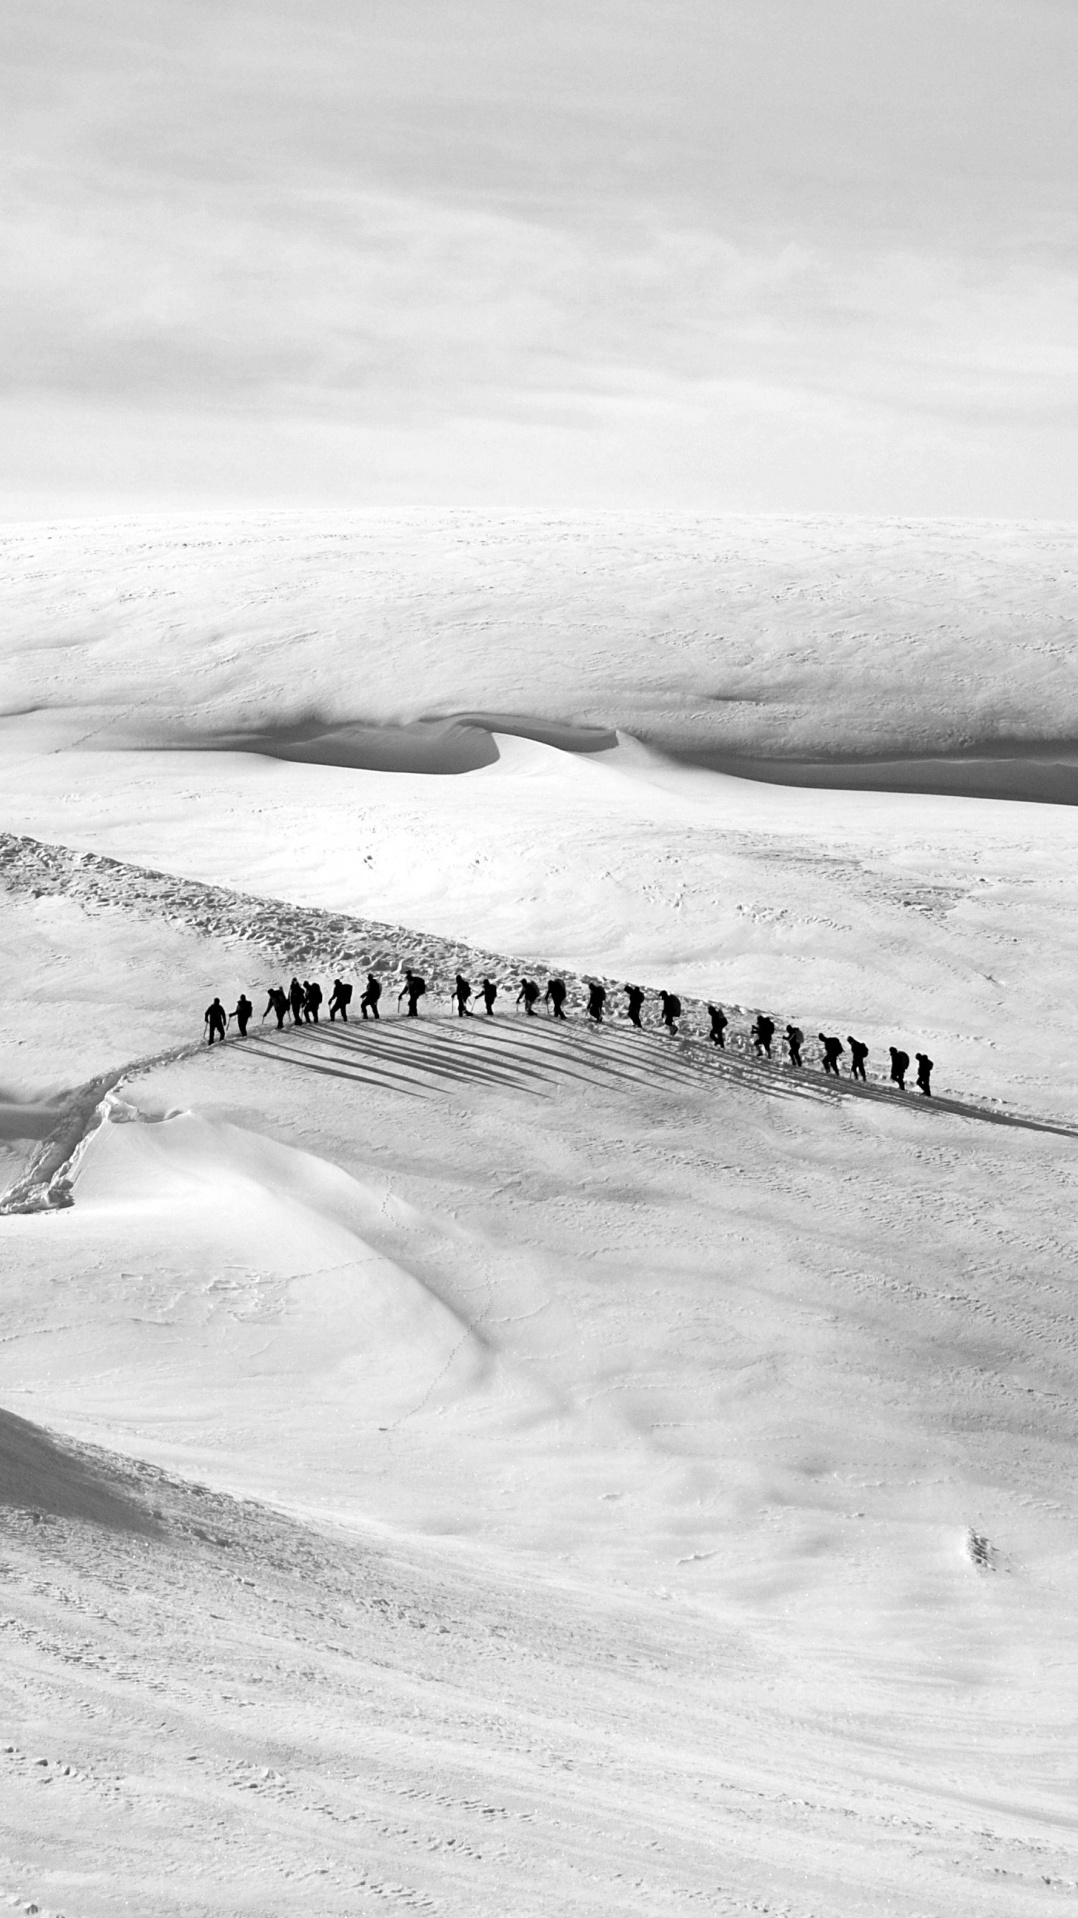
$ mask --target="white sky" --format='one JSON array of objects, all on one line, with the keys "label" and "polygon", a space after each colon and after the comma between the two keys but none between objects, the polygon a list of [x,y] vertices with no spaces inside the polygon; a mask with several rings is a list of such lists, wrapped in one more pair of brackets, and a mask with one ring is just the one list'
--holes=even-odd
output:
[{"label": "white sky", "polygon": [[9,515],[185,506],[413,503],[1078,516],[1077,5],[1071,0],[409,0],[9,0],[0,99],[0,146],[8,188],[0,205],[0,510]]}]

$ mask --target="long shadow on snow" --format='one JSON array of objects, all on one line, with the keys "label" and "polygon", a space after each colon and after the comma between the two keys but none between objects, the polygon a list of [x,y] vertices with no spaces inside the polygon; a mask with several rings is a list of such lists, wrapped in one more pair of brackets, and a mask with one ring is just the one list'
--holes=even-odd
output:
[{"label": "long shadow on snow", "polygon": [[[601,1033],[580,1025],[548,1028],[538,1023],[528,1026],[481,1024],[447,1019],[404,1025],[382,1021],[377,1029],[317,1028],[319,1042],[328,1049],[333,1044],[367,1058],[388,1056],[404,1064],[420,1064],[438,1077],[487,1081],[523,1090],[551,1085],[569,1077],[583,1084],[653,1085],[658,1078],[682,1085],[694,1076],[690,1062],[655,1056],[646,1034],[633,1039],[604,1028]],[[570,1034],[578,1043],[570,1050],[565,1043]],[[308,1037],[314,1037],[314,1028],[303,1029]]]},{"label": "long shadow on snow", "polygon": [[306,1026],[259,1036],[259,1056],[358,1083],[374,1082],[418,1096],[422,1084],[473,1084],[549,1094],[560,1080],[571,1079],[585,1085],[653,1085],[658,1078],[682,1085],[696,1080],[691,1062],[677,1063],[639,1055],[640,1041],[618,1043],[613,1034],[593,1035],[578,1028],[574,1036],[584,1049],[567,1047],[562,1031],[526,1033],[517,1028],[472,1027],[456,1021],[434,1020],[408,1025],[385,1021],[368,1028]]},{"label": "long shadow on snow", "polygon": [[927,1099],[912,1089],[908,1095],[892,1091],[889,1086],[830,1078],[817,1068],[807,1067],[799,1074],[782,1065],[748,1057],[739,1058],[728,1053],[707,1056],[705,1070],[712,1069],[723,1079],[735,1079],[749,1085],[765,1083],[768,1091],[780,1097],[838,1101],[857,1099],[885,1104],[891,1110],[897,1106],[927,1117],[943,1115],[957,1116],[983,1123],[1078,1139],[1078,1129],[1059,1122],[989,1109],[935,1094]]},{"label": "long shadow on snow", "polygon": [[529,1081],[539,1085],[549,1084],[549,1076],[521,1064],[511,1065],[495,1060],[470,1058],[460,1045],[455,1032],[442,1027],[434,1044],[423,1028],[413,1028],[403,1034],[394,1034],[391,1027],[379,1026],[377,1033],[332,1036],[323,1029],[305,1033],[324,1056],[350,1060],[353,1070],[365,1074],[371,1060],[379,1067],[387,1057],[402,1069],[437,1080],[480,1083],[529,1090]]},{"label": "long shadow on snow", "polygon": [[275,1063],[359,1083],[376,1083],[418,1098],[437,1083],[478,1083],[500,1088],[533,1089],[526,1081],[542,1077],[534,1073],[498,1071],[467,1060],[450,1061],[435,1051],[373,1038],[366,1043],[332,1039],[319,1028],[307,1027],[290,1032],[282,1045],[275,1034],[262,1040],[257,1056]]},{"label": "long shadow on snow", "polygon": [[[411,1023],[388,1020],[366,1028],[309,1026],[287,1029],[289,1037],[317,1046],[321,1058],[303,1057],[295,1043],[279,1048],[276,1034],[264,1036],[261,1057],[358,1083],[374,1081],[416,1097],[437,1084],[475,1084],[520,1091],[549,1092],[559,1080],[572,1079],[582,1084],[687,1087],[710,1077],[782,1098],[833,1101],[868,1100],[928,1116],[946,1114],[988,1124],[1077,1139],[1078,1129],[1059,1122],[989,1109],[939,1095],[926,1099],[912,1091],[908,1099],[883,1085],[830,1078],[810,1065],[797,1075],[789,1067],[730,1050],[718,1052],[694,1037],[671,1039],[654,1029],[638,1032],[568,1020],[565,1026],[482,1023],[437,1018]],[[480,1046],[486,1057],[474,1056]]]}]

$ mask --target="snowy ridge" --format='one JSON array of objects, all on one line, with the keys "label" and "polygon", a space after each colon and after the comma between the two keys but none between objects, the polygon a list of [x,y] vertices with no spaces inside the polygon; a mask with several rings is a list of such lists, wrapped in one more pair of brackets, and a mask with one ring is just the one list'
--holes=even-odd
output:
[{"label": "snowy ridge", "polygon": [[[34,1050],[50,1116],[19,1212],[0,1219],[0,1514],[10,1706],[0,1736],[8,1857],[0,1859],[0,1895],[66,1918],[109,1918],[133,1886],[161,1918],[273,1910],[326,1918],[397,1908],[460,1918],[680,1918],[688,1910],[810,1918],[1049,1912],[1078,1881],[1064,1753],[1076,1658],[1074,1607],[1073,1133],[1005,1114],[863,1088],[731,1051],[616,1022],[456,1019],[438,985],[484,962],[469,946],[14,838],[0,844],[0,881],[27,994],[19,1038]],[[434,1017],[286,1028],[208,1050],[199,1023],[212,986],[367,961],[426,969]],[[82,1086],[57,1099],[51,1061]]]},{"label": "snowy ridge", "polygon": [[[34,897],[57,893],[91,911],[117,910],[229,941],[243,941],[271,964],[273,970],[355,975],[368,970],[399,973],[409,964],[427,975],[432,1002],[448,997],[457,970],[473,976],[544,975],[552,969],[545,960],[511,957],[463,942],[386,923],[266,899],[20,835],[0,834],[0,888]],[[707,1002],[682,992],[685,1025],[677,1043],[696,1052],[694,1062],[784,1096],[893,1099],[882,1083],[862,1085],[847,1078],[827,1080],[810,1069],[808,1078],[792,1075],[782,1064],[754,1057],[748,1026],[758,1009],[722,1001],[732,1016],[725,1054],[707,1044]],[[200,1049],[199,1042],[127,1063],[77,1089],[61,1124],[43,1143],[29,1171],[5,1196],[0,1212],[67,1204],[67,1164],[103,1098],[127,1077]],[[1078,1132],[1056,1120],[1025,1115],[1002,1102],[974,1103],[934,1095],[932,1103],[911,1098],[912,1107],[1078,1137]],[[620,990],[622,981],[596,972],[582,974],[558,967],[570,988],[582,991],[588,978],[600,979],[611,993]],[[805,1050],[812,1057],[811,1034]]]},{"label": "snowy ridge", "polygon": [[456,971],[469,966],[474,972],[547,970],[543,960],[514,959],[460,942],[382,922],[291,905],[168,874],[96,854],[45,843],[26,836],[0,833],[0,885],[11,892],[60,893],[91,909],[115,909],[177,923],[197,932],[248,942],[284,969],[319,968],[323,971],[399,971],[409,964],[425,972],[433,986],[448,988]]}]

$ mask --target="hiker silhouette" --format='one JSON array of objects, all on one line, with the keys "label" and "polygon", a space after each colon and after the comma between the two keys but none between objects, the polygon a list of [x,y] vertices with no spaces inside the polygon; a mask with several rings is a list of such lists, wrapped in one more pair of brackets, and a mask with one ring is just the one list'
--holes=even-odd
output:
[{"label": "hiker silhouette", "polygon": [[487,1017],[494,1015],[494,1003],[499,989],[497,983],[484,976],[481,985],[481,992]]},{"label": "hiker silhouette", "polygon": [[785,1033],[785,1041],[789,1055],[790,1065],[795,1068],[802,1068],[801,1048],[804,1042],[804,1033],[797,1025],[788,1024]]},{"label": "hiker silhouette", "polygon": [[230,1016],[236,1019],[238,1029],[240,1037],[246,1037],[248,1026],[253,1013],[253,1004],[242,992],[238,998],[236,1006]]},{"label": "hiker silhouette", "polygon": [[890,1058],[890,1080],[901,1090],[905,1091],[905,1076],[909,1068],[910,1061],[908,1053],[901,1049],[891,1046],[889,1050]]},{"label": "hiker silhouette", "polygon": [[398,996],[398,1008],[402,999],[407,998],[407,1017],[417,1017],[419,999],[425,994],[427,989],[425,980],[411,968],[406,968],[404,983]]},{"label": "hiker silhouette", "polygon": [[771,1044],[775,1029],[775,1022],[767,1016],[760,1014],[757,1018],[751,1030],[751,1035],[757,1056],[765,1056],[771,1058]]},{"label": "hiker silhouette", "polygon": [[455,1003],[459,1017],[472,1016],[468,1003],[472,995],[472,988],[470,982],[459,971],[456,975],[454,988],[451,997]]},{"label": "hiker silhouette", "polygon": [[264,1021],[271,1010],[275,1012],[277,1019],[277,1029],[282,1030],[289,1007],[289,997],[281,986],[274,986],[269,989],[267,1006],[262,1016]]},{"label": "hiker silhouette", "polygon": [[841,1077],[838,1061],[845,1049],[840,1039],[834,1036],[829,1036],[819,1033],[818,1037],[823,1048],[823,1071]]},{"label": "hiker silhouette", "polygon": [[660,990],[661,1012],[662,1021],[671,1036],[677,1036],[678,1028],[678,1022],[682,1013],[682,1007],[680,999],[676,993]]},{"label": "hiker silhouette", "polygon": [[319,1023],[319,1012],[323,997],[321,986],[316,981],[305,984],[304,1014],[307,1022]]},{"label": "hiker silhouette", "polygon": [[288,996],[294,1025],[302,1023],[305,996],[303,987],[297,978],[293,975]]},{"label": "hiker silhouette", "polygon": [[339,1011],[343,1023],[348,1023],[347,1008],[351,1001],[353,993],[352,985],[335,978],[328,1006],[330,1020],[331,1024]]},{"label": "hiker silhouette", "polygon": [[645,998],[645,990],[636,985],[627,984],[624,988],[627,999],[627,1015],[630,1022],[637,1030],[642,1028],[641,1013]]},{"label": "hiker silhouette", "polygon": [[380,982],[373,973],[368,972],[366,986],[360,1000],[361,1015],[365,1021],[369,1014],[375,1021],[379,1019],[378,1003],[382,993],[382,987]]},{"label": "hiker silhouette", "polygon": [[597,1023],[602,1023],[606,998],[606,988],[600,982],[587,982],[588,992],[587,1015]]},{"label": "hiker silhouette", "polygon": [[564,980],[558,977],[549,978],[544,996],[545,1002],[549,1003],[555,1020],[565,1021],[564,1004],[567,994],[567,988]]},{"label": "hiker silhouette", "polygon": [[516,1001],[517,1006],[523,1003],[526,1015],[534,1017],[534,1007],[540,996],[540,989],[536,982],[527,978],[522,978]]},{"label": "hiker silhouette", "polygon": [[219,998],[215,996],[204,1016],[204,1023],[208,1032],[208,1043],[211,1047],[216,1039],[224,1042],[226,1027],[226,1014]]},{"label": "hiker silhouette", "polygon": [[710,1020],[710,1041],[721,1049],[725,1049],[725,1034],[729,1021],[722,1007],[709,1002],[707,1008]]},{"label": "hiker silhouette", "polygon": [[915,1054],[918,1066],[917,1077],[917,1086],[924,1096],[931,1096],[931,1086],[930,1081],[934,1063],[931,1058],[921,1052]]},{"label": "hiker silhouette", "polygon": [[865,1064],[869,1049],[867,1044],[856,1039],[851,1035],[847,1035],[847,1043],[850,1050],[851,1060],[850,1075],[852,1079],[859,1080],[863,1083],[867,1083]]}]

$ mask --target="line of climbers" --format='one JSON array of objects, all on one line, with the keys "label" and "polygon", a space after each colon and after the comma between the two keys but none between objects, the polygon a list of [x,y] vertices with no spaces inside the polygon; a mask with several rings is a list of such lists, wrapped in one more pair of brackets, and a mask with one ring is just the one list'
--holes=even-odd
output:
[{"label": "line of climbers", "polygon": [[[765,1015],[759,1015],[750,1031],[756,1056],[771,1059],[776,1023]],[[846,1050],[839,1036],[820,1033],[818,1037],[822,1052],[823,1073],[841,1077],[839,1059]],[[870,1052],[867,1043],[847,1034],[850,1057],[850,1078],[867,1084],[866,1063]],[[803,1066],[802,1050],[805,1040],[804,1032],[794,1024],[787,1024],[783,1040],[791,1069],[799,1069]],[[910,1065],[910,1055],[902,1048],[890,1046],[890,1081],[904,1092]],[[924,1052],[917,1052],[917,1087],[926,1096],[931,1096],[931,1074],[934,1068],[934,1061]],[[708,1006],[714,1021],[715,1008]]]},{"label": "line of climbers", "polygon": [[[271,986],[263,1020],[273,1011],[280,1031],[290,1013],[293,1025],[318,1024],[324,994],[318,983],[293,978],[290,987]],[[540,1001],[549,1007],[553,1020],[564,1021],[568,988],[562,977],[549,977],[544,993],[536,980],[523,977],[514,1003],[532,1018]],[[232,1014],[227,1014],[217,997],[204,1014],[209,1044],[224,1040],[228,1024],[235,1019],[240,1037],[245,1037],[253,1012],[252,1002],[242,993]],[[397,1001],[398,1009],[406,1001],[406,1016],[417,1018],[421,999],[427,994],[426,982],[416,970],[407,967]],[[771,1059],[777,1024],[769,1016],[759,1013],[750,1033],[756,1057]],[[819,1034],[824,1074],[841,1077],[839,1061],[846,1049],[838,1036]],[[330,1023],[339,1015],[346,1024],[354,990],[351,985],[336,977],[328,1003]],[[609,994],[602,982],[585,981],[588,995],[585,1013],[595,1024],[603,1024]],[[370,971],[359,1003],[363,1019],[378,1020],[383,985]],[[851,1079],[867,1084],[868,1044],[847,1034]],[[672,1036],[677,1036],[682,1015],[681,1000],[675,993],[659,991],[662,1023]],[[802,1069],[805,1034],[797,1025],[786,1024],[783,1040],[790,1069]],[[473,985],[458,971],[450,997],[459,1017],[472,1017]],[[643,988],[629,983],[623,987],[629,1024],[642,1030],[641,1015],[647,995]],[[904,1092],[911,1059],[903,1048],[890,1046],[890,1082]],[[722,1007],[708,1002],[711,1043],[724,1050],[729,1019]],[[917,1089],[929,1097],[934,1063],[924,1052],[917,1052]],[[484,976],[479,989],[486,1016],[493,1016],[500,983]]]}]

